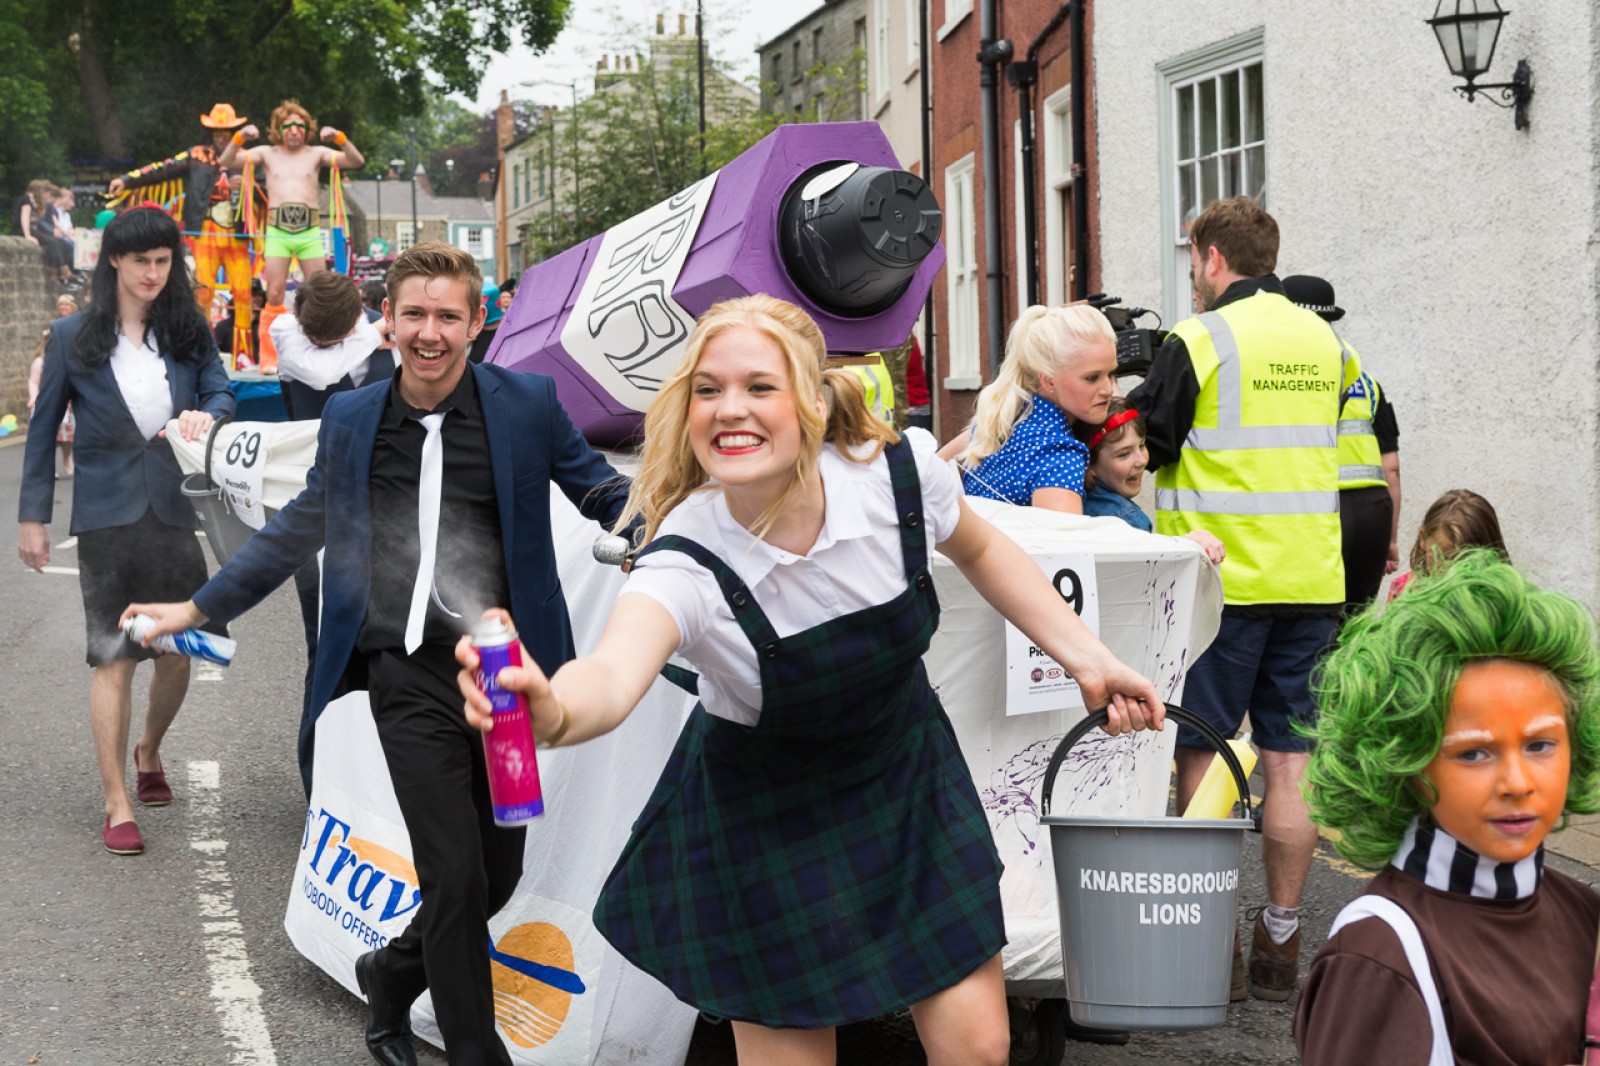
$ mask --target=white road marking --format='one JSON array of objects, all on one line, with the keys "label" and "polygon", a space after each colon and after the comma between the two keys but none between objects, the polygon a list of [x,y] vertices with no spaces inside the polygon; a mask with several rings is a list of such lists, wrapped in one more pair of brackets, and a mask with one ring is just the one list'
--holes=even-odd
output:
[{"label": "white road marking", "polygon": [[234,1051],[228,1061],[235,1066],[276,1066],[277,1060],[260,1002],[262,990],[252,977],[241,925],[233,900],[231,880],[226,861],[227,841],[220,836],[225,827],[221,812],[219,763],[212,761],[190,761],[186,767],[190,795],[190,848],[199,856],[196,883],[208,968],[212,983],[210,994],[219,1015],[222,1031]]},{"label": "white road marking", "polygon": [[41,572],[47,574],[79,576],[79,568],[48,565],[42,567]]},{"label": "white road marking", "polygon": [[75,549],[78,545],[78,538],[75,536],[70,536],[65,540],[56,546],[56,550],[70,550]]},{"label": "white road marking", "polygon": [[194,665],[193,680],[201,682],[220,682],[224,680],[225,676],[220,666],[206,661],[196,661]]}]

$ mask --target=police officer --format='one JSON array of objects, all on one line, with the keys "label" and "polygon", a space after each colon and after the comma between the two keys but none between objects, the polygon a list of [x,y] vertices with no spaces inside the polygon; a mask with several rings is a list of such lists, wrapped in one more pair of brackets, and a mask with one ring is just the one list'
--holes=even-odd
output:
[{"label": "police officer", "polygon": [[[1364,371],[1346,391],[1338,431],[1340,515],[1346,576],[1345,615],[1364,608],[1376,596],[1384,575],[1398,568],[1397,534],[1400,494],[1397,421],[1388,397],[1374,379]],[[1298,275],[1283,278],[1284,293],[1293,303],[1312,311],[1331,324],[1341,319],[1346,311],[1336,305],[1333,285],[1318,276]]]},{"label": "police officer", "polygon": [[[1309,745],[1293,725],[1315,717],[1309,682],[1313,664],[1334,633],[1345,594],[1338,503],[1337,429],[1342,396],[1360,364],[1325,321],[1288,301],[1275,274],[1280,232],[1274,219],[1253,199],[1238,197],[1214,202],[1195,219],[1190,231],[1191,276],[1199,314],[1177,323],[1130,402],[1146,418],[1151,467],[1156,469],[1157,531],[1171,536],[1204,527],[1223,541],[1227,554],[1222,570],[1225,603],[1219,634],[1189,672],[1184,702],[1227,736],[1237,731],[1247,710],[1266,782],[1263,850],[1269,902],[1256,916],[1248,967],[1251,989],[1260,999],[1287,1000],[1298,982],[1298,907],[1317,839],[1300,791]],[[1188,804],[1213,755],[1197,734],[1183,730],[1178,739],[1178,801]],[[1245,967],[1235,952],[1233,999],[1245,995]]]}]

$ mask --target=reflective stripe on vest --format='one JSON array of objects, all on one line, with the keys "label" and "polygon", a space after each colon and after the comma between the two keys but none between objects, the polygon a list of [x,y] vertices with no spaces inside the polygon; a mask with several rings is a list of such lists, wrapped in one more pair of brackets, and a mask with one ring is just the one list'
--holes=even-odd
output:
[{"label": "reflective stripe on vest", "polygon": [[1321,320],[1274,293],[1260,292],[1178,324],[1173,330],[1184,342],[1200,386],[1193,423],[1177,461],[1157,471],[1157,532],[1174,535],[1205,528],[1223,540],[1229,551],[1221,570],[1226,604],[1264,603],[1334,604],[1344,595],[1337,487],[1338,422],[1340,401],[1359,373],[1359,360]]},{"label": "reflective stripe on vest", "polygon": [[887,367],[878,353],[872,353],[876,358],[876,362],[846,367],[861,381],[867,404],[872,413],[882,421],[892,425],[894,418],[895,398],[893,382]]},{"label": "reflective stripe on vest", "polygon": [[1380,388],[1367,374],[1361,373],[1344,394],[1338,430],[1339,487],[1343,490],[1388,485],[1383,475],[1382,460],[1373,422],[1380,395]]},{"label": "reflective stripe on vest", "polygon": [[1178,489],[1158,489],[1156,493],[1157,507],[1164,510],[1190,512],[1198,514],[1237,515],[1309,514],[1338,513],[1338,495],[1325,492],[1279,492],[1209,491]]}]

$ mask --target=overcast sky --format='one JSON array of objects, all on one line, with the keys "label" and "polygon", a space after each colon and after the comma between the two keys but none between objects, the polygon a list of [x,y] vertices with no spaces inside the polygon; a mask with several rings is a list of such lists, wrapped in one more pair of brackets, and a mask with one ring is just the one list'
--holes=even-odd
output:
[{"label": "overcast sky", "polygon": [[[513,98],[563,106],[571,104],[570,82],[577,81],[580,97],[592,91],[594,66],[602,55],[627,53],[626,34],[631,31],[643,42],[653,33],[656,13],[665,13],[668,33],[675,33],[678,13],[686,14],[688,30],[692,35],[695,7],[692,0],[618,0],[613,4],[576,0],[567,27],[545,56],[535,56],[519,45],[509,54],[495,56],[490,62],[476,101],[461,100],[482,114],[496,106],[502,89],[509,89]],[[754,77],[759,71],[754,49],[823,4],[818,0],[704,0],[706,39],[712,53],[731,64],[737,77]]]}]

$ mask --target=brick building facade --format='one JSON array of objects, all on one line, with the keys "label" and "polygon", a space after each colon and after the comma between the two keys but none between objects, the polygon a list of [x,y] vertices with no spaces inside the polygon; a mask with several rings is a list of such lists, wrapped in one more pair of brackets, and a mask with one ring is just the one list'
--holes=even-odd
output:
[{"label": "brick building facade", "polygon": [[[986,253],[985,198],[989,180],[983,156],[980,32],[983,0],[931,0],[932,158],[928,180],[945,211],[944,240],[949,259],[934,288],[937,367],[928,384],[938,392],[936,433],[944,440],[960,431],[971,417],[978,390],[992,378],[1001,354],[990,342],[990,317],[998,315],[1001,339],[1026,302],[1018,90],[1006,76],[1007,64],[998,65],[997,76],[1000,305],[991,306]],[[1038,75],[1031,97],[1035,150],[1034,176],[1039,302],[1054,305],[1100,289],[1092,55],[1085,56],[1083,107],[1073,108],[1070,19],[1048,26],[1062,6],[1057,0],[987,0],[996,7],[995,38],[1011,41],[1012,61],[1024,59],[1035,44]],[[1072,157],[1073,115],[1083,113],[1086,148],[1082,161]],[[1075,198],[1087,196],[1088,233],[1074,233]],[[1087,241],[1089,275],[1081,282],[1074,276],[1080,238]],[[1085,3],[1084,49],[1093,37],[1094,3]]]}]

